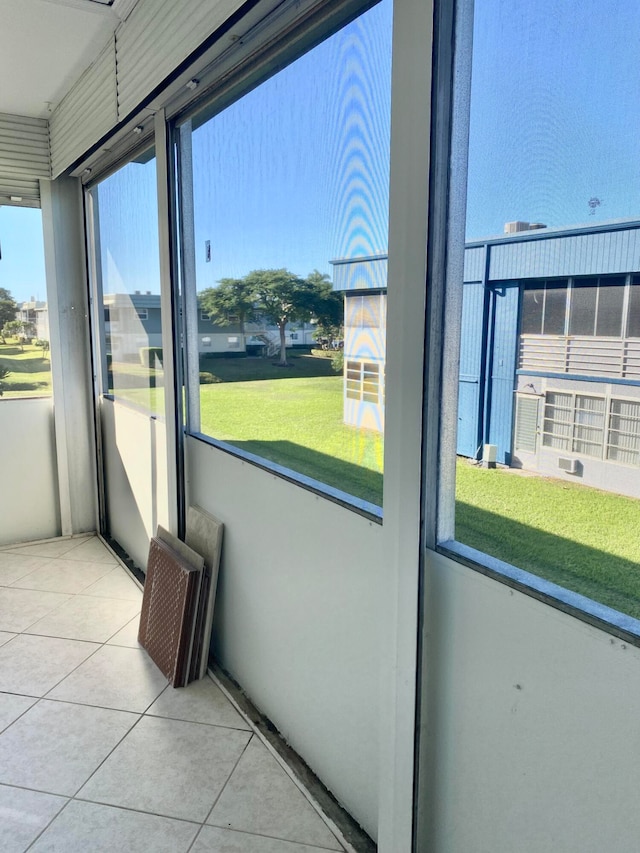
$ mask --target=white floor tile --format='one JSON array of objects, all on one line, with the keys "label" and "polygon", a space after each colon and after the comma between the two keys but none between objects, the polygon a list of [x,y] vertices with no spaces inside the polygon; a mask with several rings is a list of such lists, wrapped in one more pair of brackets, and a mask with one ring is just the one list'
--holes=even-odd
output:
[{"label": "white floor tile", "polygon": [[250,730],[249,726],[237,712],[219,688],[212,681],[208,676],[201,680],[193,682],[184,688],[176,689],[169,687],[162,693],[147,712],[150,715],[187,721],[210,724],[245,730]]},{"label": "white floor tile", "polygon": [[16,693],[39,697],[43,696],[99,648],[97,644],[71,640],[27,635],[19,635],[0,648],[0,690],[9,693]]},{"label": "white floor tile", "polygon": [[117,599],[122,599],[142,602],[142,591],[128,575],[125,569],[121,567],[117,567],[102,577],[102,578],[85,589],[83,594],[92,596],[96,596]]},{"label": "white floor tile", "polygon": [[11,587],[75,594],[96,583],[99,579],[112,570],[110,566],[103,564],[70,560],[65,557],[51,560],[43,567],[30,572],[12,583]]},{"label": "white floor tile", "polygon": [[0,549],[0,853],[80,853],[122,851],[129,853],[314,853],[343,850],[324,822],[217,686],[209,677],[180,689],[171,688],[137,641],[142,592],[95,535]]},{"label": "white floor tile", "polygon": [[30,545],[16,545],[11,548],[11,552],[27,555],[46,557],[59,557],[76,547],[82,542],[86,541],[89,537],[67,539],[63,538],[51,540],[52,541]]},{"label": "white floor tile", "polygon": [[113,565],[118,565],[118,560],[104,544],[96,537],[93,537],[77,545],[64,554],[68,559],[106,563]]},{"label": "white floor tile", "polygon": [[50,558],[46,558],[22,555],[20,554],[4,552],[0,554],[0,586],[9,586],[17,580],[24,577],[30,573],[45,566],[50,562]]},{"label": "white floor tile", "polygon": [[139,630],[139,616],[136,616],[119,631],[108,640],[109,645],[125,646],[131,648],[142,648],[137,638]]},{"label": "white floor tile", "polygon": [[0,785],[0,850],[4,853],[23,853],[66,803],[66,798],[52,795]]},{"label": "white floor tile", "polygon": [[158,718],[144,717],[80,791],[79,798],[114,805],[119,805],[160,815],[203,822],[248,742],[250,734],[240,731]]},{"label": "white floor tile", "polygon": [[0,782],[56,794],[73,796],[137,720],[138,716],[130,713],[45,700],[41,700],[0,735]]},{"label": "white floor tile", "polygon": [[29,633],[43,635],[76,639],[103,643],[128,622],[139,612],[140,606],[138,602],[132,601],[109,599],[82,595],[76,595],[43,618],[29,626]]},{"label": "white floor tile", "polygon": [[214,825],[335,850],[343,850],[315,810],[261,742],[255,737],[245,751],[207,821]]},{"label": "white floor tile", "polygon": [[31,849],[31,853],[116,853],[186,853],[199,827],[195,824],[86,802],[72,801],[56,819]]},{"label": "white floor tile", "polygon": [[0,693],[0,732],[4,730],[34,704],[37,700],[36,698],[8,693]]},{"label": "white floor tile", "polygon": [[63,603],[69,601],[69,595],[59,593],[20,589],[9,587],[0,587],[0,630],[14,632],[20,632],[25,630]]},{"label": "white floor tile", "polygon": [[217,828],[204,826],[189,853],[317,853],[321,848],[296,843]]},{"label": "white floor tile", "polygon": [[143,713],[167,685],[167,680],[144,650],[110,646],[104,646],[76,669],[46,696],[50,699],[55,699]]}]

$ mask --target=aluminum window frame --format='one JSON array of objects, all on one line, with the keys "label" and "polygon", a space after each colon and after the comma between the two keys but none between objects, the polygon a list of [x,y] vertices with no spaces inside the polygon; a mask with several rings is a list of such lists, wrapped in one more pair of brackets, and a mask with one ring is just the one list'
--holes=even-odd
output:
[{"label": "aluminum window frame", "polygon": [[[462,266],[465,241],[466,200],[466,177],[472,45],[473,3],[469,0],[456,0],[455,4],[436,3],[436,21],[442,32],[437,40],[434,73],[437,81],[433,88],[431,184],[429,222],[428,267],[427,361],[425,375],[423,482],[427,498],[423,499],[423,540],[424,546],[609,633],[640,647],[640,621],[623,613],[458,542],[455,538],[455,481],[459,354],[461,330],[461,288],[444,284],[463,281]],[[609,421],[607,406],[604,432],[606,441]],[[437,499],[433,500],[433,482],[437,484]],[[570,277],[569,302],[571,297],[574,276]],[[485,255],[485,282],[489,278]],[[630,285],[630,277],[627,273],[626,290]],[[455,56],[450,52],[455,43]]]},{"label": "aluminum window frame", "polygon": [[[186,356],[184,377],[186,406],[184,424],[185,434],[281,477],[380,524],[383,518],[383,508],[299,472],[250,453],[202,432],[200,414],[199,385],[199,360],[193,342],[197,342],[194,321],[194,311],[190,304],[196,291],[193,234],[194,227],[192,210],[187,209],[193,196],[193,181],[190,137],[191,131],[221,112],[267,80],[378,4],[379,0],[344,0],[317,10],[292,30],[286,30],[271,42],[265,41],[264,51],[258,43],[253,57],[237,68],[217,86],[213,85],[205,97],[197,98],[172,118],[171,127],[176,144],[178,180],[180,184],[177,203],[184,233],[176,233],[181,259],[182,332]],[[383,389],[378,389],[378,406],[384,402]],[[263,28],[267,32],[269,28],[269,15]],[[184,194],[184,181],[188,185]]]}]

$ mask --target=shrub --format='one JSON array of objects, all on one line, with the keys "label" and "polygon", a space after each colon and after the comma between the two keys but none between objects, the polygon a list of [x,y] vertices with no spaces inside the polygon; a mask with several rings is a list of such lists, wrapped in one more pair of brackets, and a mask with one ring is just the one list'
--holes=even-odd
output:
[{"label": "shrub", "polygon": [[199,378],[200,384],[213,384],[218,383],[222,381],[219,377],[209,372],[199,372]]},{"label": "shrub", "polygon": [[331,362],[333,370],[337,373],[343,373],[344,367],[344,355],[343,350],[336,350],[331,355]]},{"label": "shrub", "polygon": [[1,380],[5,379],[10,374],[10,370],[4,365],[0,363],[0,396],[3,396],[4,390],[4,385]]}]

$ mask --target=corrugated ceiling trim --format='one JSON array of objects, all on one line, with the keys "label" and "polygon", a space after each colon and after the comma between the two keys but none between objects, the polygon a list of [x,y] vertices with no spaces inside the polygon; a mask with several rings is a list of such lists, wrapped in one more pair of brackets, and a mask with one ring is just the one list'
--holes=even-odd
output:
[{"label": "corrugated ceiling trim", "polygon": [[39,179],[51,177],[49,150],[49,141],[48,124],[46,120],[5,114],[0,114],[0,196],[3,204],[11,196],[20,196],[26,202],[34,203],[39,202]]},{"label": "corrugated ceiling trim", "polygon": [[116,47],[118,94],[118,116],[121,121],[157,86],[236,10],[241,6],[241,0],[193,0],[188,4],[177,3],[173,0],[143,0],[135,8],[126,22],[116,32]]},{"label": "corrugated ceiling trim", "polygon": [[88,68],[55,110],[50,121],[52,172],[54,178],[62,173],[89,148],[112,129],[117,122],[115,40],[112,38],[93,64]]}]

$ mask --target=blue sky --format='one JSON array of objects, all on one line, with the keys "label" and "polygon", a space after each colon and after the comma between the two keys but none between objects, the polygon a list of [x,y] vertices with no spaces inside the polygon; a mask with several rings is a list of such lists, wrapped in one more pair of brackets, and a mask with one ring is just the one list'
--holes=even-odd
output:
[{"label": "blue sky", "polygon": [[[198,287],[212,286],[222,276],[240,276],[257,267],[285,266],[303,276],[315,268],[330,273],[329,259],[386,251],[388,166],[391,0],[384,1],[193,133]],[[534,3],[515,3],[511,0],[477,0],[475,7],[467,230],[469,238],[501,233],[505,220],[522,219],[558,226],[640,216],[640,108],[640,65],[634,60],[640,38],[640,8],[635,0],[538,0]],[[158,290],[154,165],[131,164],[101,187],[103,247],[108,246],[107,289]],[[0,286],[8,287],[18,299],[45,295],[39,213],[0,207]],[[588,202],[594,196],[603,202],[590,217]],[[212,261],[205,262],[205,240],[211,240]]]},{"label": "blue sky", "polygon": [[39,209],[0,206],[0,247],[2,255],[0,262],[0,286],[9,290],[15,298],[21,301],[28,300],[31,296],[46,302],[45,269],[42,224],[42,217]]},{"label": "blue sky", "polygon": [[[640,136],[640,66],[634,59],[640,39],[640,6],[636,0],[541,0],[518,4],[510,0],[489,0],[475,3],[474,46],[470,140],[467,236],[477,237],[501,233],[505,221],[520,219],[556,226],[640,216],[640,158],[637,153]],[[592,218],[587,202],[594,196],[603,201]]]}]

